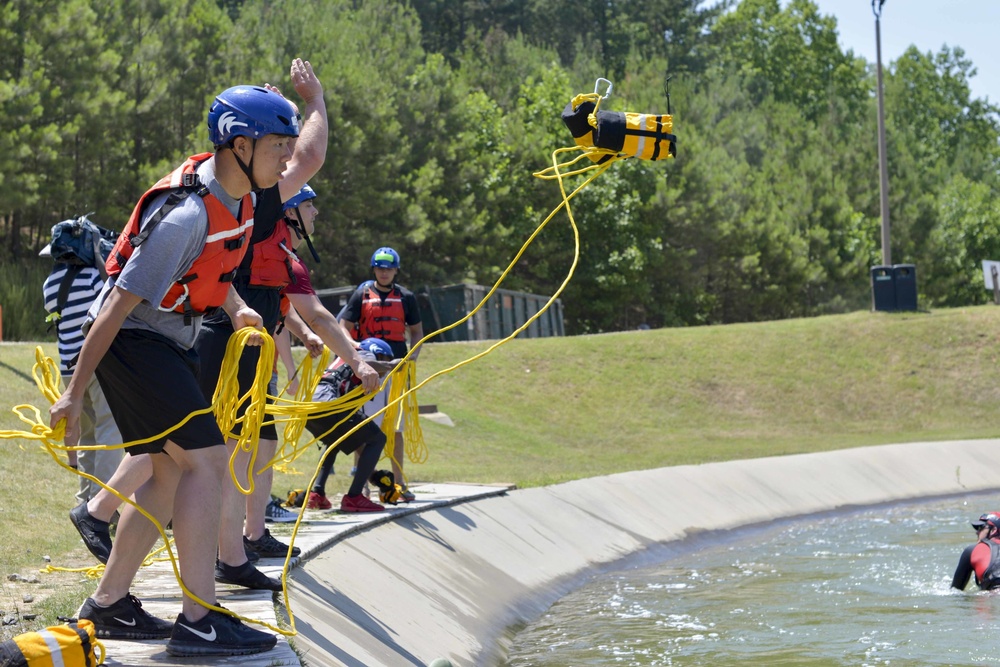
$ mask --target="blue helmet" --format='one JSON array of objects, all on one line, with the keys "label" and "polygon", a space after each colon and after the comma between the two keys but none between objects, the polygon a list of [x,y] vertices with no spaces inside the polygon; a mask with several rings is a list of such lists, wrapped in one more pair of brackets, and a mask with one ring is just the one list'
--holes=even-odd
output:
[{"label": "blue helmet", "polygon": [[299,192],[283,203],[283,208],[286,210],[298,207],[303,202],[317,197],[316,192],[307,184],[301,188]]},{"label": "blue helmet", "polygon": [[214,146],[222,146],[228,144],[235,136],[246,136],[253,139],[258,139],[268,134],[275,134],[295,137],[299,135],[298,115],[291,103],[279,94],[257,86],[242,85],[229,88],[217,96],[208,113],[209,138]]},{"label": "blue helmet", "polygon": [[359,343],[360,349],[377,356],[382,355],[391,358],[393,357],[393,352],[391,347],[384,340],[376,338],[366,338]]},{"label": "blue helmet", "polygon": [[371,266],[383,268],[400,268],[400,256],[392,247],[381,247],[374,252],[371,259]]}]

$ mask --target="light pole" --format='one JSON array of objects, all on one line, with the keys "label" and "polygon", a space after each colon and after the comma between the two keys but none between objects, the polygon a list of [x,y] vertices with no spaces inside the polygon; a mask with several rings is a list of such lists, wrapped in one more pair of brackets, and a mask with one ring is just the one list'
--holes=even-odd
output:
[{"label": "light pole", "polygon": [[878,149],[880,180],[881,234],[882,246],[882,262],[884,266],[891,266],[890,227],[888,197],[888,182],[886,148],[885,123],[880,28],[880,18],[885,0],[872,0],[872,8],[875,18],[877,66],[878,136]]}]

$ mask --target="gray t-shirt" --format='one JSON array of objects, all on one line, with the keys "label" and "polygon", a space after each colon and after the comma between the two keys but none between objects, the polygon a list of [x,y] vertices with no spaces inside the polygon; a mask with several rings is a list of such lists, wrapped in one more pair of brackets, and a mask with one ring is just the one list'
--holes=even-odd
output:
[{"label": "gray t-shirt", "polygon": [[[203,250],[208,234],[208,214],[202,198],[192,193],[166,214],[141,245],[135,250],[120,274],[107,280],[99,298],[89,313],[92,320],[103,305],[112,287],[116,285],[143,299],[124,321],[122,328],[151,330],[170,338],[186,349],[192,348],[200,330],[202,317],[195,316],[191,324],[185,324],[183,314],[158,308],[172,284],[184,276]],[[238,217],[240,201],[229,196],[215,177],[214,158],[199,165],[197,172],[202,182],[234,215]],[[165,192],[153,198],[143,214],[142,228],[164,203],[169,193]]]}]

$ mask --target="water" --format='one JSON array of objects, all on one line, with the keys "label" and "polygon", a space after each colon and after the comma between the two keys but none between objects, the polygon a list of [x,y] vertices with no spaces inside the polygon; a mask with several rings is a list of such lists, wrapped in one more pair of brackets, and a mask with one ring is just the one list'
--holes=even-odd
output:
[{"label": "water", "polygon": [[605,574],[558,602],[547,613],[516,636],[506,664],[510,667],[712,665],[824,666],[828,665],[903,666],[1000,664],[1000,594],[980,591],[972,581],[964,593],[949,588],[961,550],[976,539],[969,522],[999,502],[992,495],[889,507],[871,511],[831,515],[724,534],[726,538],[652,567]]}]

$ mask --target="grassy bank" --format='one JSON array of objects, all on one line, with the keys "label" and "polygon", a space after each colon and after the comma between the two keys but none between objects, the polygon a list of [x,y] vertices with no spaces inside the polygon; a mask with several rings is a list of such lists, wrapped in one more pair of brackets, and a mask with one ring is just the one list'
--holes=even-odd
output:
[{"label": "grassy bank", "polygon": [[[915,314],[857,313],[841,316],[742,325],[630,332],[584,337],[514,341],[479,362],[442,377],[420,392],[420,403],[435,403],[457,423],[454,429],[423,422],[432,459],[420,469],[420,476],[475,481],[503,480],[533,486],[628,470],[911,441],[994,437],[1000,434],[997,407],[1000,391],[995,378],[1000,337],[1000,308],[984,306]],[[481,344],[443,344],[430,347],[421,359],[421,376],[460,361],[485,346]]]},{"label": "grassy bank", "polygon": [[[434,404],[454,421],[454,427],[421,421],[430,456],[426,464],[407,466],[412,481],[514,482],[522,488],[635,469],[913,441],[997,437],[1000,429],[996,408],[1000,394],[995,377],[1000,339],[1000,308],[984,306],[913,314],[856,313],[842,316],[743,325],[630,332],[573,338],[514,340],[485,358],[435,379],[417,393],[422,405]],[[86,561],[87,556],[67,518],[77,483],[30,442],[0,439],[3,450],[0,501],[0,571],[32,573],[49,554],[55,563]],[[0,430],[23,428],[8,407],[25,402],[47,408],[30,378],[35,344],[2,344],[0,352]],[[419,379],[461,362],[487,347],[484,343],[428,344],[419,364]],[[305,485],[319,455],[315,448],[296,463],[294,472],[276,474],[275,494]],[[343,492],[350,463],[341,457],[331,491]],[[79,575],[45,575],[44,585],[80,584]],[[47,353],[55,355],[53,344],[44,344]]]}]

